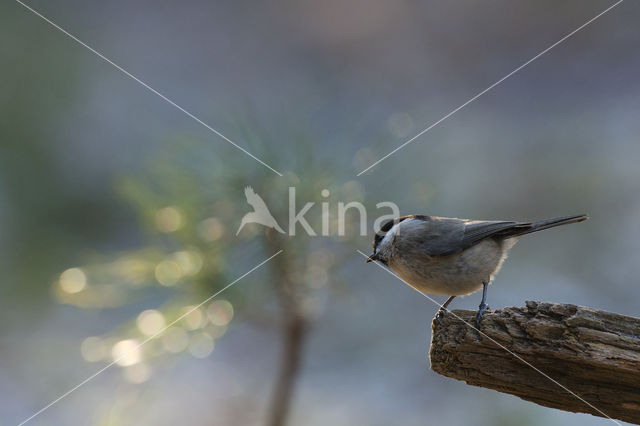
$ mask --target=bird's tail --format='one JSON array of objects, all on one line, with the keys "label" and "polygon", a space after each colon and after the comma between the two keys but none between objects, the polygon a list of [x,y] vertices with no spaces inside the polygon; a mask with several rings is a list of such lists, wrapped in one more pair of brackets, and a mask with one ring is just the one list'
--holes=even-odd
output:
[{"label": "bird's tail", "polygon": [[587,220],[589,217],[585,213],[580,215],[568,216],[548,219],[526,224],[521,224],[508,230],[507,229],[508,237],[514,237],[551,228],[558,226],[563,225],[581,222]]}]

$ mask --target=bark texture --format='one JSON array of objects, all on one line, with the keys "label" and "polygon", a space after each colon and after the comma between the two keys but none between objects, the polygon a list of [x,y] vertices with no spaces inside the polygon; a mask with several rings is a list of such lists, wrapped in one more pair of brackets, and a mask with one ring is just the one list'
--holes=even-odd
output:
[{"label": "bark texture", "polygon": [[432,337],[430,353],[431,368],[438,373],[470,384],[508,393],[541,405],[572,412],[580,412],[640,424],[640,319],[569,304],[546,303],[527,301],[525,307],[507,307],[501,310],[486,313],[478,331],[461,320],[475,326],[475,312],[459,310],[444,314],[441,325],[436,319],[432,324]]}]

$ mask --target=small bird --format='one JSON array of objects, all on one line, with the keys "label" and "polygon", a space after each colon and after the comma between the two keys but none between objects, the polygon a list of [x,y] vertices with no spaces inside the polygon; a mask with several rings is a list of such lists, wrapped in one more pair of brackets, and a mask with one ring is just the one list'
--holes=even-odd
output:
[{"label": "small bird", "polygon": [[241,220],[241,223],[235,235],[238,235],[246,223],[257,223],[275,229],[281,233],[285,233],[278,224],[270,212],[263,199],[256,193],[254,191],[252,187],[247,186],[244,191],[247,203],[253,207],[254,211],[245,214]]},{"label": "small bird", "polygon": [[473,220],[419,215],[409,215],[386,221],[374,238],[373,252],[365,262],[379,261],[394,272],[409,285],[420,292],[451,296],[440,308],[436,317],[440,320],[448,306],[455,297],[473,293],[482,288],[483,292],[476,318],[478,325],[488,307],[486,303],[487,287],[501,267],[509,251],[522,235],[562,225],[586,221],[588,216],[583,214],[530,222]]}]

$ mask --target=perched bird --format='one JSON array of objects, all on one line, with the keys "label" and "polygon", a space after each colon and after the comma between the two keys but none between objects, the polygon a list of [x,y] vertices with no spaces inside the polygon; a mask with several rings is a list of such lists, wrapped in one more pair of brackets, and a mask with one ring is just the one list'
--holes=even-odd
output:
[{"label": "perched bird", "polygon": [[365,262],[379,261],[393,271],[408,284],[420,292],[451,296],[438,310],[437,319],[441,318],[447,307],[455,297],[470,294],[482,288],[483,292],[476,318],[478,324],[487,308],[486,301],[487,287],[502,265],[508,252],[522,235],[562,225],[581,222],[589,218],[583,214],[531,222],[497,221],[474,220],[417,215],[404,216],[385,222],[375,237],[373,245],[373,252]]},{"label": "perched bird", "polygon": [[241,220],[241,223],[236,233],[237,236],[246,223],[257,223],[275,229],[282,234],[284,232],[271,214],[264,201],[259,195],[255,193],[251,186],[247,186],[244,190],[247,203],[253,207],[254,211],[245,214]]}]

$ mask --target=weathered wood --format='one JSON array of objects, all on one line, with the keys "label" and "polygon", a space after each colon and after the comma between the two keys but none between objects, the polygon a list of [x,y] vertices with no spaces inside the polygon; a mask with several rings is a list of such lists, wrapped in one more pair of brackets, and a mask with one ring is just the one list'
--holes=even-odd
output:
[{"label": "weathered wood", "polygon": [[[545,406],[573,412],[581,412],[640,424],[640,319],[574,305],[526,301],[526,307],[510,307],[486,313],[479,329],[481,333],[460,320],[475,326],[475,312],[457,310],[445,314],[441,324],[435,319],[432,324],[432,337],[430,353],[431,367],[437,373],[475,385],[515,395],[523,399]],[[566,388],[562,387],[514,356],[518,356]],[[576,395],[588,402],[582,402]]]}]

